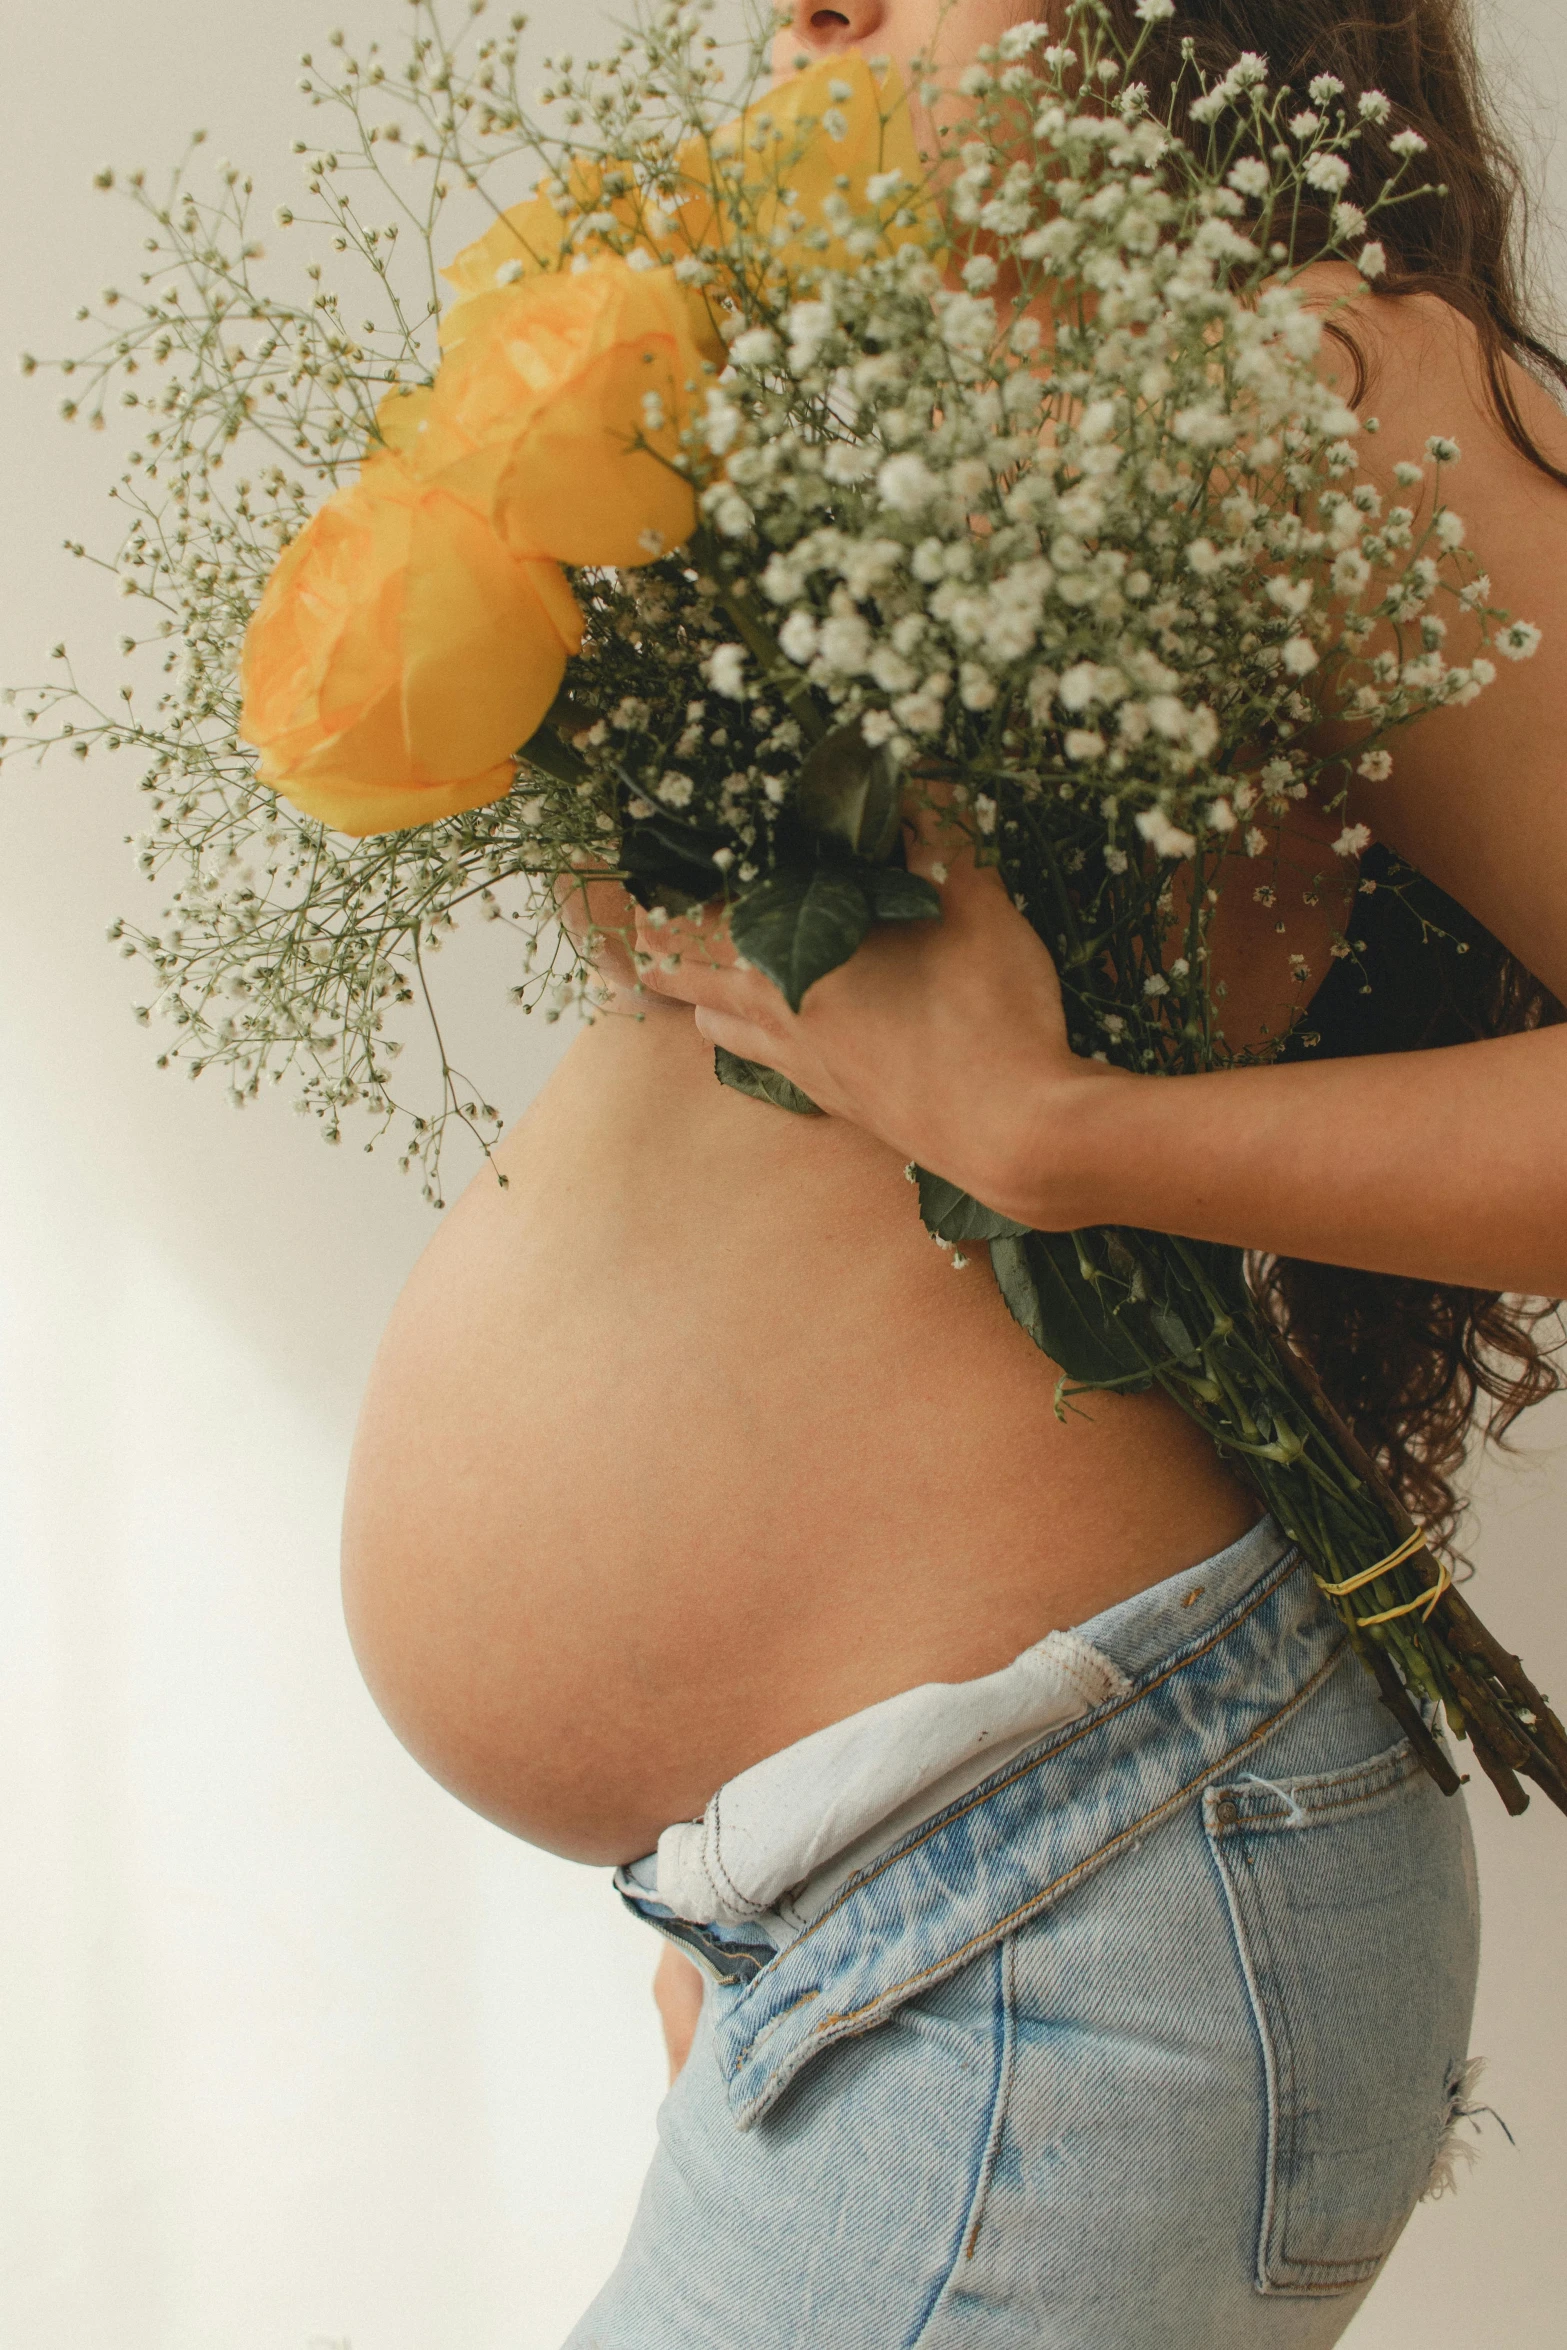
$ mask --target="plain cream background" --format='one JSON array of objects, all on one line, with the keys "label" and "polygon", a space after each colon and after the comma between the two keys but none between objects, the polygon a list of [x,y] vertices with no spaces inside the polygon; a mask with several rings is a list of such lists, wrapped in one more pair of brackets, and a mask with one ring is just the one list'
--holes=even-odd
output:
[{"label": "plain cream background", "polygon": [[[135,976],[102,942],[109,919],[144,903],[120,836],[136,823],[133,772],[67,763],[0,781],[1,1226],[0,1455],[0,2342],[43,2350],[551,2350],[614,2260],[651,2147],[662,2070],[647,1992],[653,1944],[621,1916],[603,1878],[518,1846],[441,1795],[397,1749],[360,1688],[337,1614],[334,1532],[356,1401],[383,1319],[432,1222],[388,1158],[327,1152],[277,1098],[237,1118],[216,1089],[160,1077],[127,1011]],[[103,0],[7,1],[1,155],[4,342],[41,351],[69,346],[74,302],[135,266],[131,215],[87,186],[100,162],[161,164],[192,126],[291,193],[287,140],[306,129],[292,59],[329,29],[316,0],[111,7]],[[1355,2350],[1560,2339],[1565,2288],[1567,1827],[1541,1807],[1513,1828],[1484,1788],[1474,1803],[1488,1917],[1478,2047],[1516,2149],[1494,2128],[1457,2202],[1421,2210],[1351,2338]],[[103,646],[122,625],[116,598],[58,551],[67,534],[104,542],[114,447],[54,422],[52,385],[9,377],[0,390],[0,679],[37,677],[55,637]],[[1480,1543],[1485,1611],[1547,1675],[1567,1687],[1567,1592],[1556,1531],[1567,1490],[1567,1412],[1549,1412],[1530,1435],[1538,1460],[1492,1479]],[[479,960],[459,982],[460,1018],[504,1106],[519,1111],[566,1039],[505,1010],[502,969]],[[1498,0],[1490,25],[1515,109],[1543,155],[1567,64],[1560,0]],[[581,49],[608,11],[546,0],[537,40]],[[347,24],[397,35],[403,8],[355,0]]]}]

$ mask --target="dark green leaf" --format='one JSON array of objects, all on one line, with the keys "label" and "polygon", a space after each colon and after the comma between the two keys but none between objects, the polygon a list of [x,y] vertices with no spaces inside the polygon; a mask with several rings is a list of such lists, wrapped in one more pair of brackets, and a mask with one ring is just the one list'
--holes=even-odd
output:
[{"label": "dark green leaf", "polygon": [[950,1245],[986,1241],[1023,1234],[1028,1228],[1005,1217],[946,1180],[918,1167],[915,1171],[921,1217],[928,1231]]},{"label": "dark green leaf", "polygon": [[1150,1310],[1150,1320],[1158,1336],[1178,1361],[1185,1361],[1197,1354],[1197,1348],[1189,1329],[1179,1313],[1169,1306],[1155,1303]]},{"label": "dark green leaf", "polygon": [[527,764],[553,780],[574,786],[588,775],[587,766],[575,750],[562,739],[547,720],[522,747],[519,755]]},{"label": "dark green leaf", "polygon": [[865,743],[857,719],[832,731],[812,749],[802,764],[795,788],[795,805],[808,830],[838,839],[859,858],[880,865],[891,855],[900,838],[901,793],[898,772],[885,747],[873,748]]},{"label": "dark green leaf", "polygon": [[780,989],[792,1010],[798,1011],[805,994],[816,981],[849,959],[870,927],[871,911],[858,875],[840,868],[819,867],[807,872],[778,872],[736,901],[731,910],[731,932],[736,948]]},{"label": "dark green leaf", "polygon": [[719,827],[687,822],[673,814],[660,811],[651,817],[624,821],[619,855],[631,896],[645,909],[660,904],[676,914],[724,895],[723,873],[713,862],[714,851],[733,844]]},{"label": "dark green leaf", "polygon": [[993,1240],[990,1245],[992,1266],[1002,1297],[1013,1317],[1041,1350],[1046,1350],[1041,1306],[1022,1236],[1005,1236]]},{"label": "dark green leaf", "polygon": [[942,910],[940,892],[933,883],[898,866],[883,865],[872,868],[861,876],[875,916],[878,920],[899,921],[933,918],[940,919]]},{"label": "dark green leaf", "polygon": [[720,1082],[739,1092],[796,1114],[820,1116],[825,1113],[797,1086],[778,1071],[734,1054],[721,1045],[714,1048],[715,1074]]},{"label": "dark green leaf", "polygon": [[1142,1353],[1116,1315],[1106,1313],[1092,1284],[1084,1278],[1074,1235],[1030,1232],[1020,1237],[1004,1237],[991,1242],[992,1262],[1004,1300],[1018,1322],[1073,1383],[1091,1387],[1112,1384],[1136,1392],[1151,1384]]}]

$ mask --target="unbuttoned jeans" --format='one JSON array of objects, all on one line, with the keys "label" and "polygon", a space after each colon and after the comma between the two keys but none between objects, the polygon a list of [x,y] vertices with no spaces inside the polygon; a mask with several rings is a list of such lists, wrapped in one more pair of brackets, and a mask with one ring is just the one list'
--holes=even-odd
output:
[{"label": "unbuttoned jeans", "polygon": [[1266,1522],[1229,1550],[1078,1628],[1131,1677],[1131,1689],[1045,1739],[879,1855],[790,1946],[644,1912],[709,1974],[697,2041],[660,2114],[660,2142],[622,2262],[571,2335],[566,2350],[1315,2350],[1340,2338],[1427,2183],[1460,2099],[1478,1956],[1477,1890],[1463,1797],[1444,1798],[1420,1769],[1303,1565]]}]

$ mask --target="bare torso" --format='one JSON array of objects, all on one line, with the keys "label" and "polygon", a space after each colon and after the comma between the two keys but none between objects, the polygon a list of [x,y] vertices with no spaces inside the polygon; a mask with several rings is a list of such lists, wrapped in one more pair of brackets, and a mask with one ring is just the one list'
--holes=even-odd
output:
[{"label": "bare torso", "polygon": [[[436,1234],[399,1303],[377,1359],[354,1454],[344,1535],[349,1627],[371,1690],[414,1755],[468,1803],[528,1839],[588,1861],[630,1858],[739,1768],[830,1721],[920,1681],[971,1677],[1235,1539],[1256,1511],[1199,1434],[1161,1399],[1101,1397],[1057,1421],[1054,1371],[1006,1314],[982,1251],[960,1272],[926,1238],[901,1167],[885,1146],[839,1121],[795,1118],[721,1088],[688,1011],[655,1000],[588,1026],[499,1154],[508,1187],[482,1173]],[[1299,886],[1334,861],[1309,823],[1293,846],[1290,926],[1236,887],[1218,942],[1235,1040],[1280,1033],[1301,993],[1291,950],[1320,977],[1343,896],[1302,907]]]},{"label": "bare torso", "polygon": [[[528,1838],[587,1860],[638,1854],[738,1768],[846,1713],[923,1680],[982,1674],[1036,1639],[1209,1554],[1245,1529],[1254,1507],[1195,1430],[1161,1400],[1101,1398],[1056,1421],[1053,1370],[1006,1315],[982,1252],[960,1273],[926,1239],[895,1154],[848,1123],[794,1118],[720,1088],[688,1010],[657,1000],[589,1027],[499,1154],[510,1187],[483,1173],[435,1235],[389,1325],[366,1400],[347,1496],[344,1579],[350,1629],[371,1689],[412,1752],[468,1803]],[[1394,777],[1352,810],[1467,905],[1552,985],[1561,987],[1560,723],[1542,663],[1410,731]],[[1464,494],[1499,601],[1544,623],[1559,606],[1560,493],[1529,467],[1496,426],[1471,330],[1434,297],[1416,296],[1364,314],[1389,458],[1455,426],[1466,448]],[[1264,1045],[1324,973],[1351,879],[1327,847],[1343,820],[1306,805],[1285,840],[1274,905],[1245,865],[1224,892],[1212,939],[1232,1045]],[[1545,393],[1513,368],[1510,389],[1541,443],[1567,466],[1567,429]]]}]

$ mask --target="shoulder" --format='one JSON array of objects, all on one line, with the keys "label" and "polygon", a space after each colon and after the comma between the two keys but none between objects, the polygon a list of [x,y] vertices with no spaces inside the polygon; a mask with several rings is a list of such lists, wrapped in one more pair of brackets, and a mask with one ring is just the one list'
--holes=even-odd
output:
[{"label": "shoulder", "polygon": [[1498,391],[1546,460],[1567,472],[1567,416],[1559,399],[1527,367],[1500,350],[1492,360],[1478,325],[1438,293],[1417,291],[1395,295],[1377,293],[1346,263],[1325,262],[1304,271],[1300,283],[1309,303],[1327,326],[1323,363],[1365,418],[1376,420],[1377,433],[1364,439],[1358,453],[1363,468],[1374,477],[1406,458],[1420,459],[1427,440],[1436,433],[1459,442],[1469,481],[1482,469],[1516,477],[1534,499],[1554,486],[1567,503],[1567,490],[1552,484],[1513,442],[1498,411]]},{"label": "shoulder", "polygon": [[[1473,567],[1487,580],[1490,604],[1542,632],[1539,658],[1495,663],[1498,674],[1474,704],[1437,711],[1392,740],[1393,775],[1356,788],[1355,816],[1469,910],[1559,996],[1567,990],[1567,554],[1567,489],[1530,460],[1503,423],[1497,392],[1547,462],[1567,472],[1567,419],[1551,393],[1520,364],[1499,354],[1494,380],[1481,334],[1472,322],[1435,294],[1380,295],[1366,291],[1347,265],[1320,265],[1308,274],[1312,302],[1330,327],[1323,360],[1364,418],[1379,422],[1356,446],[1357,465],[1388,499],[1429,515],[1439,480],[1426,448],[1435,435],[1456,444],[1459,456],[1440,475],[1440,498],[1461,517]],[[1468,658],[1470,622],[1454,612],[1446,649],[1453,659]],[[1426,480],[1418,494],[1395,479],[1400,462],[1422,464]]]}]

